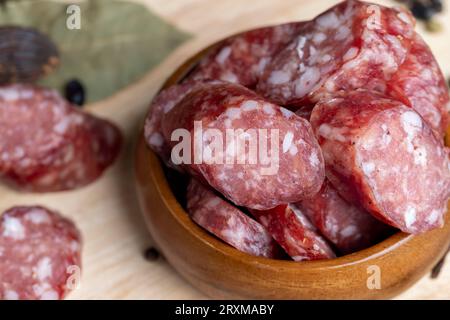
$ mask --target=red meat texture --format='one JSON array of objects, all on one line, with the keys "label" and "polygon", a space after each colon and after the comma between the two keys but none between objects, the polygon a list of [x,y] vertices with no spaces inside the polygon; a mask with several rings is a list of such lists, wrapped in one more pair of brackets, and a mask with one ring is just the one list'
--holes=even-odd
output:
[{"label": "red meat texture", "polygon": [[296,205],[291,204],[289,205],[282,205],[272,209],[262,211],[254,210],[250,211],[255,217],[268,231],[272,236],[289,255],[294,261],[316,260],[334,258],[335,254],[328,243],[303,213]]},{"label": "red meat texture", "polygon": [[120,150],[122,139],[119,129],[109,122],[83,112],[71,105],[55,91],[30,85],[12,85],[0,88],[0,175],[8,182],[19,189],[36,192],[44,192],[70,190],[84,186],[94,181],[114,162]]},{"label": "red meat texture", "polygon": [[450,176],[448,152],[441,140],[436,138],[431,129],[417,112],[397,101],[366,91],[356,91],[317,104],[312,113],[311,122],[323,152],[327,170],[327,177],[345,199],[351,203],[358,204],[386,223],[409,233],[421,233],[442,226],[448,198],[450,194]]},{"label": "red meat texture", "polygon": [[[211,48],[181,82],[162,91],[153,100],[145,125],[146,142],[166,164],[195,178],[215,196],[212,205],[196,198],[194,221],[226,242],[245,252],[249,250],[220,232],[232,219],[225,214],[217,216],[213,211],[241,212],[246,222],[249,217],[234,205],[247,208],[258,222],[264,235],[268,234],[296,261],[326,259],[364,249],[380,241],[397,229],[409,233],[418,234],[443,226],[450,190],[450,169],[449,150],[442,142],[449,124],[450,99],[445,79],[431,50],[415,31],[415,19],[409,11],[355,0],[347,0],[334,6],[311,20],[255,29],[227,38]],[[267,164],[235,161],[240,155],[249,160],[249,151],[223,140],[224,149],[217,154],[212,152],[216,139],[207,135],[196,141],[196,122],[201,122],[203,129],[213,129],[224,136],[228,130],[277,129],[279,152],[276,175],[265,175],[260,172]],[[173,153],[180,145],[174,134],[178,128],[190,133],[189,152],[194,156],[202,149],[202,162],[183,162],[184,153]],[[254,138],[243,135],[241,139],[247,144]],[[231,158],[231,162],[216,163],[215,159],[227,160]],[[219,210],[223,202],[228,209]]]},{"label": "red meat texture", "polygon": [[[166,140],[170,141],[174,131],[181,128],[190,132],[192,148],[196,143],[194,121],[200,122],[203,128],[221,133],[219,138],[211,138],[205,133],[200,143],[203,151],[203,160],[195,164],[192,158],[188,164],[184,163],[183,166],[188,172],[212,186],[235,204],[255,209],[269,209],[281,204],[299,201],[318,192],[324,179],[324,168],[322,154],[308,122],[286,109],[267,102],[251,91],[242,86],[229,83],[214,83],[201,86],[187,95],[162,118],[162,131]],[[259,156],[252,164],[252,150],[260,151],[260,144],[252,149],[250,141],[266,142],[273,161],[265,164]],[[225,140],[229,129],[242,130],[242,134],[236,136],[231,142]],[[207,153],[217,144],[218,139],[223,143],[220,151]],[[245,161],[239,162],[238,157],[245,155]],[[248,131],[253,129],[256,136],[252,136]],[[248,144],[245,150],[237,146]],[[171,141],[173,148],[179,141]],[[266,136],[262,135],[259,130],[265,130]],[[272,132],[278,133],[273,139]],[[193,148],[192,155],[197,152]]]},{"label": "red meat texture", "polygon": [[192,178],[188,187],[187,196],[187,208],[189,213],[193,220],[208,231],[232,246],[243,252],[253,255],[271,258],[275,258],[280,256],[282,251],[262,225],[245,214],[236,207],[219,197],[211,190]]},{"label": "red meat texture", "polygon": [[39,206],[32,206],[28,207],[14,207],[4,212],[0,218],[0,300],[55,300],[64,298],[76,285],[79,280],[70,278],[80,276],[81,264],[81,236],[74,223],[55,212]]}]

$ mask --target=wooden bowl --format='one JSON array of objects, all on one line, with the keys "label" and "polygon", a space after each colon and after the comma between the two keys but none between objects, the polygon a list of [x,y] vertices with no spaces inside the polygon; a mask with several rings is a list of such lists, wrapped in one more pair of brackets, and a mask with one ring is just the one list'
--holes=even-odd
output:
[{"label": "wooden bowl", "polygon": [[[135,177],[139,201],[149,230],[157,245],[172,266],[195,287],[212,298],[228,299],[382,299],[394,297],[411,286],[429,271],[446,252],[450,242],[450,214],[446,215],[444,227],[419,235],[411,235],[400,232],[369,248],[343,257],[327,260],[300,262],[270,259],[248,255],[237,250],[211,235],[193,222],[174,196],[166,178],[160,160],[146,145],[143,134],[140,134],[135,157]],[[210,47],[186,61],[166,82],[163,88],[178,82],[186,75]],[[380,275],[380,288],[372,281]]]}]

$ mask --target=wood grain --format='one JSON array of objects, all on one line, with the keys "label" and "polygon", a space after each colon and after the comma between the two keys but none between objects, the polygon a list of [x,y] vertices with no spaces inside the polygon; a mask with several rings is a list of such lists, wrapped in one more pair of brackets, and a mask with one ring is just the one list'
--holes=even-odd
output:
[{"label": "wood grain", "polygon": [[[111,97],[98,103],[87,106],[93,113],[106,117],[117,123],[126,134],[126,146],[117,164],[95,183],[78,191],[41,195],[21,194],[0,186],[0,201],[2,210],[17,204],[41,204],[57,209],[74,219],[82,231],[84,238],[83,264],[84,270],[81,286],[70,295],[71,299],[198,299],[206,298],[180,277],[164,259],[157,262],[144,261],[142,254],[146,247],[152,244],[152,240],[144,225],[144,221],[138,207],[133,184],[132,152],[144,117],[150,101],[167,76],[186,59],[202,48],[218,39],[239,31],[263,25],[310,18],[338,1],[326,0],[285,0],[281,1],[265,0],[220,0],[133,0],[143,3],[166,19],[180,28],[196,35],[193,39],[179,48],[160,65],[139,81]],[[435,280],[425,277],[398,298],[408,299],[450,299],[450,262],[443,269],[439,278]],[[438,19],[445,24],[444,32],[434,34],[425,34],[422,26],[417,27],[432,48],[446,75],[450,74],[450,15],[448,11]],[[392,5],[394,1],[372,1]]]}]

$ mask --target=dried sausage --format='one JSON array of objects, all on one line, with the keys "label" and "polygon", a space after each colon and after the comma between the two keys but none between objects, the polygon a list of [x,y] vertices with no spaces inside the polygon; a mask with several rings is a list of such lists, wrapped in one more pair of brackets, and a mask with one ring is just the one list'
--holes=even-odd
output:
[{"label": "dried sausage", "polygon": [[95,180],[113,163],[119,153],[122,139],[119,129],[111,123],[83,112],[72,106],[55,91],[34,86],[17,84],[0,88],[0,175],[8,182],[19,189],[37,192],[43,192],[68,190],[81,187]]},{"label": "dried sausage", "polygon": [[331,184],[326,180],[321,189],[317,194],[296,204],[299,208],[310,220],[321,233],[325,237],[343,254],[355,252],[368,247],[383,239],[389,232],[391,228],[373,217],[366,211],[356,206],[349,203],[342,198]]},{"label": "dried sausage", "polygon": [[188,77],[186,81],[195,80],[216,79],[239,84],[251,88],[255,86],[265,67],[276,53],[285,47],[306,23],[303,22],[296,22],[260,28],[241,33],[235,36],[227,38],[214,48],[201,60],[199,64]]},{"label": "dried sausage", "polygon": [[[166,140],[172,143],[172,161],[183,166],[190,174],[207,183],[237,205],[260,210],[272,208],[280,204],[299,201],[308,196],[314,194],[319,190],[325,176],[322,154],[308,122],[290,111],[261,99],[258,95],[242,86],[229,83],[217,83],[201,86],[187,95],[170,111],[164,115],[162,122],[163,133]],[[182,153],[179,149],[184,146]]]},{"label": "dried sausage", "polygon": [[52,300],[64,298],[78,284],[81,268],[81,236],[74,223],[55,212],[39,206],[23,206],[12,208],[4,212],[0,218],[0,300],[35,300],[39,299]]},{"label": "dried sausage", "polygon": [[299,106],[315,104],[323,95],[331,95],[340,90],[351,90],[361,88],[385,92],[386,83],[405,60],[410,47],[411,38],[414,34],[414,19],[408,12],[400,9],[393,9],[373,4],[350,0],[342,2],[323,13],[310,22],[307,27],[302,28],[295,39],[268,64],[257,86],[257,91],[267,98],[275,103],[286,106]]},{"label": "dried sausage", "polygon": [[326,165],[327,176],[339,193],[349,202],[360,205],[381,220],[408,233],[419,233],[442,226],[448,198],[450,194],[450,169],[447,149],[443,145],[441,140],[436,138],[430,128],[419,114],[409,107],[398,101],[389,99],[375,93],[360,90],[350,93],[345,93],[341,96],[319,102],[314,109],[311,118],[311,123],[322,149]]},{"label": "dried sausage", "polygon": [[334,258],[335,254],[330,246],[304,214],[293,204],[281,205],[271,209],[262,211],[258,210],[250,210],[255,217],[268,231],[278,243],[289,255],[294,261],[314,260]]},{"label": "dried sausage", "polygon": [[262,225],[245,214],[239,209],[223,199],[197,181],[192,179],[188,185],[187,198],[187,208],[191,217],[195,222],[208,231],[239,250],[255,256],[261,256],[269,258],[279,257],[282,251]]}]

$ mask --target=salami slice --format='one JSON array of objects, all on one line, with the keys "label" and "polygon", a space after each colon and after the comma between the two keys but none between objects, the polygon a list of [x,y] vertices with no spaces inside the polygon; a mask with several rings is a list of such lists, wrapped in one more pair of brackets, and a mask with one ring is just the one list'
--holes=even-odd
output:
[{"label": "salami slice", "polygon": [[193,82],[188,82],[184,84],[173,85],[157,94],[157,95],[153,100],[151,104],[150,109],[145,121],[144,131],[144,135],[148,146],[160,156],[166,164],[170,164],[170,147],[165,140],[162,132],[161,123],[163,115],[172,109],[186,94],[190,92],[195,85]]},{"label": "salami slice", "polygon": [[409,55],[398,71],[388,83],[388,92],[392,96],[417,111],[435,132],[438,138],[442,138],[449,124],[450,101],[448,89],[445,79],[430,49],[418,34],[416,34]]},{"label": "salami slice", "polygon": [[410,40],[414,33],[414,20],[408,12],[400,9],[392,9],[377,5],[358,1],[349,0],[336,5],[317,17],[299,31],[298,36],[268,64],[257,86],[257,91],[275,103],[286,106],[299,106],[314,103],[323,95],[332,94],[340,90],[348,90],[362,88],[384,92],[387,82],[405,60],[410,46]]},{"label": "salami slice", "polygon": [[286,46],[305,24],[304,22],[294,22],[273,26],[260,28],[238,34],[238,35],[227,38],[214,48],[201,60],[199,64],[188,78],[190,80],[216,79],[239,84],[250,88],[254,88],[266,65],[276,53]]},{"label": "salami slice", "polygon": [[287,205],[281,205],[271,209],[262,211],[254,210],[250,211],[255,217],[268,231],[278,243],[289,255],[294,261],[314,260],[334,258],[335,254],[327,242],[318,232],[305,215],[292,203]]},{"label": "salami slice", "polygon": [[122,139],[118,128],[106,120],[102,120],[79,110],[68,103],[55,91],[29,85],[12,85],[0,88],[0,174],[4,179],[20,189],[37,192],[59,191],[73,189],[83,186],[93,181],[101,175],[105,169],[113,163],[119,152]]},{"label": "salami slice", "polygon": [[321,233],[325,237],[342,253],[346,254],[358,251],[368,247],[383,239],[389,232],[391,228],[376,219],[366,211],[350,204],[342,198],[331,184],[326,180],[321,189],[315,196],[297,203],[299,208],[310,220]]},{"label": "salami slice", "polygon": [[171,151],[170,145],[164,138],[162,130],[162,117],[167,113],[190,92],[196,88],[209,84],[222,83],[221,81],[211,80],[197,81],[193,80],[179,84],[173,85],[163,90],[156,95],[152,102],[147,116],[145,121],[144,130],[144,134],[147,144],[152,150],[158,154],[165,164],[177,170],[177,167],[171,163],[170,155]]},{"label": "salami slice", "polygon": [[398,101],[391,100],[377,94],[364,91],[355,91],[336,98],[319,102],[314,109],[311,118],[311,123],[322,149],[327,169],[327,176],[338,191],[349,202],[362,205],[367,210],[383,221],[408,233],[421,233],[442,225],[450,190],[450,174],[448,152],[440,140],[435,137],[431,129],[414,110]]},{"label": "salami slice", "polygon": [[[179,157],[172,160],[183,165],[189,172],[210,185],[237,205],[255,209],[268,209],[284,203],[299,201],[308,196],[314,194],[319,190],[325,176],[322,154],[308,122],[288,110],[262,100],[258,95],[242,86],[229,83],[203,85],[183,98],[170,112],[165,114],[162,121],[164,137],[168,141],[172,140],[172,157]],[[180,146],[186,146],[185,136],[189,139],[186,150],[192,150],[190,157],[186,151],[179,152]]]},{"label": "salami slice", "polygon": [[0,300],[37,300],[62,299],[73,289],[79,279],[70,279],[79,275],[81,266],[81,237],[79,232],[72,222],[55,212],[39,206],[21,206],[11,208],[3,213],[0,220]]},{"label": "salami slice", "polygon": [[202,227],[227,243],[241,251],[252,255],[270,258],[280,257],[282,252],[281,248],[279,247],[262,225],[245,214],[236,207],[221,198],[193,178],[188,186],[187,195],[187,208],[190,215],[193,220]]}]

